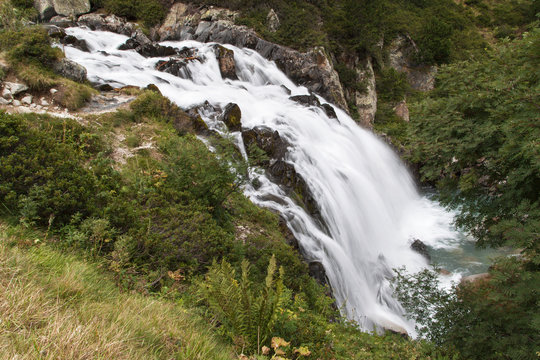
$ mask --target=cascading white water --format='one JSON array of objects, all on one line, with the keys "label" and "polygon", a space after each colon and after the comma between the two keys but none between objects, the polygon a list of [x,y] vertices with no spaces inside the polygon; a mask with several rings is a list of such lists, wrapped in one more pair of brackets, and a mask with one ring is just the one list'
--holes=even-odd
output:
[{"label": "cascading white water", "polygon": [[[127,36],[79,28],[69,28],[67,33],[87,41],[91,54],[66,46],[66,56],[86,67],[90,81],[116,86],[133,85],[144,87],[151,83],[157,85],[163,94],[185,109],[201,105],[206,101],[213,105],[223,107],[231,102],[238,104],[242,112],[242,123],[244,128],[264,126],[276,131],[291,144],[287,160],[304,179],[318,204],[326,229],[322,229],[310,215],[287,196],[284,190],[264,176],[253,171],[251,175],[259,177],[260,187],[246,186],[245,192],[255,204],[277,211],[284,217],[308,258],[319,261],[323,264],[335,297],[346,317],[356,320],[364,331],[383,328],[402,329],[414,334],[413,325],[404,319],[402,307],[392,296],[388,280],[392,275],[392,268],[405,266],[412,271],[428,266],[424,258],[410,249],[410,238],[419,238],[431,246],[442,246],[456,237],[451,227],[452,215],[446,212],[435,203],[419,195],[408,172],[391,149],[371,133],[358,127],[346,113],[336,108],[338,120],[329,118],[321,109],[303,106],[291,100],[281,85],[285,85],[295,96],[308,94],[307,89],[294,84],[272,63],[251,50],[225,45],[234,51],[239,81],[223,80],[211,45],[191,41],[163,43],[178,48],[187,47],[196,48],[202,61],[189,62],[184,79],[154,69],[159,58],[145,58],[133,51],[119,51],[117,47],[127,40]],[[202,113],[211,128],[224,133],[224,126],[213,113]],[[243,149],[241,136],[236,132],[235,137]]]}]

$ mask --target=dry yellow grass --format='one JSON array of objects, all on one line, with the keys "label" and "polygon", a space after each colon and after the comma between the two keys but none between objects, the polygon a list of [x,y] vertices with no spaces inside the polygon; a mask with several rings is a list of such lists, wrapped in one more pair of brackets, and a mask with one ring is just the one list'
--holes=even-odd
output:
[{"label": "dry yellow grass", "polygon": [[0,223],[0,359],[219,359],[235,358],[230,348],[219,343],[213,336],[209,327],[183,308],[165,300],[151,298],[136,294],[121,293],[94,265],[86,263],[74,256],[62,254],[46,246],[33,246],[25,250],[9,244],[20,241],[20,235],[12,235],[13,228]]}]

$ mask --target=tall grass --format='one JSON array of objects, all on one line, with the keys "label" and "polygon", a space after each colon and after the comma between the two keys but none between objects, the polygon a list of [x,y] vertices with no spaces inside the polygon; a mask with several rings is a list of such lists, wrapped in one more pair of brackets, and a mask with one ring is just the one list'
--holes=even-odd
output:
[{"label": "tall grass", "polygon": [[[210,332],[210,328],[199,320],[193,312],[166,301],[135,294],[121,293],[107,277],[99,271],[96,265],[86,263],[74,256],[62,254],[45,245],[34,244],[41,234],[23,235],[14,228],[0,223],[0,334],[0,353],[3,359],[203,359],[233,359],[231,350],[217,341]],[[29,249],[22,249],[12,243],[26,244]]]}]

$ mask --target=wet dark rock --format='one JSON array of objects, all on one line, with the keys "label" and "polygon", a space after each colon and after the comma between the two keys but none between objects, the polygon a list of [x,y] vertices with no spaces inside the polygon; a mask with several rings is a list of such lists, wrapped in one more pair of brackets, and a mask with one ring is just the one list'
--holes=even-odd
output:
[{"label": "wet dark rock", "polygon": [[287,243],[294,248],[294,249],[299,250],[299,245],[298,241],[292,232],[287,225],[287,224],[286,220],[282,217],[280,216],[278,225],[280,231],[283,235]]},{"label": "wet dark rock", "polygon": [[270,159],[277,159],[284,160],[289,144],[281,138],[278,131],[273,131],[269,128],[265,127],[257,127],[255,128],[246,130],[242,132],[242,137],[248,156],[251,156],[252,146],[256,146],[265,152],[268,157],[269,158],[264,160],[258,165],[263,166],[269,165]]},{"label": "wet dark rock", "polygon": [[324,104],[322,104],[321,107],[329,118],[337,119],[337,115],[333,107],[330,105],[326,103]]},{"label": "wet dark rock", "polygon": [[130,38],[123,44],[119,46],[118,50],[134,50],[144,57],[163,57],[176,55],[177,53],[176,49],[172,47],[168,46],[164,46],[157,44],[152,43],[148,39],[148,42],[142,42],[135,38]]},{"label": "wet dark rock", "polygon": [[238,80],[236,73],[236,67],[234,57],[234,51],[226,48],[220,45],[215,45],[214,50],[218,61],[221,74],[222,78],[234,80]]},{"label": "wet dark rock", "polygon": [[290,97],[289,99],[304,105],[320,107],[321,105],[319,101],[315,95],[311,94],[309,95],[299,95]]},{"label": "wet dark rock", "polygon": [[70,35],[67,35],[61,39],[61,43],[64,45],[70,45],[73,47],[85,52],[89,52],[90,51],[87,44],[85,40],[79,39],[74,36]]},{"label": "wet dark rock", "polygon": [[242,117],[241,110],[238,105],[233,103],[229,103],[225,108],[224,112],[222,116],[222,120],[227,126],[230,131],[240,131],[242,127],[241,118]]},{"label": "wet dark rock", "polygon": [[290,94],[292,93],[290,89],[284,85],[281,85],[281,87],[288,95],[292,95]]},{"label": "wet dark rock", "polygon": [[114,89],[111,85],[107,84],[101,84],[96,86],[96,89],[100,91],[105,92],[113,91]]},{"label": "wet dark rock", "polygon": [[328,278],[325,270],[323,264],[318,261],[313,261],[308,264],[309,268],[309,272],[310,276],[314,278],[318,283],[324,286],[329,284]]},{"label": "wet dark rock", "polygon": [[418,239],[414,239],[410,247],[413,250],[424,256],[428,261],[431,261],[431,257],[429,253],[429,248],[422,241]]},{"label": "wet dark rock", "polygon": [[168,73],[183,78],[185,77],[183,70],[188,64],[187,60],[181,59],[171,59],[166,61],[164,60],[157,62],[155,68],[160,71]]}]

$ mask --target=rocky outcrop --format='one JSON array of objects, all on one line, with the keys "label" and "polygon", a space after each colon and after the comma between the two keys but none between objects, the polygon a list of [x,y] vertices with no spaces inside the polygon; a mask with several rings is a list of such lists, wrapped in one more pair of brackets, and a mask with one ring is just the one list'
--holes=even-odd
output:
[{"label": "rocky outcrop", "polygon": [[59,41],[64,45],[69,45],[80,50],[85,52],[89,52],[90,51],[87,44],[85,40],[81,39],[78,39],[77,37],[70,35],[68,35],[64,37]]},{"label": "rocky outcrop", "polygon": [[242,116],[240,107],[236,104],[231,103],[226,106],[222,116],[222,120],[227,126],[230,131],[240,131],[242,127],[241,119],[241,115]]},{"label": "rocky outcrop", "polygon": [[237,80],[238,78],[236,74],[236,67],[234,57],[234,51],[226,48],[220,45],[215,45],[214,49],[219,65],[220,72],[223,79],[228,79]]},{"label": "rocky outcrop", "polygon": [[72,80],[79,82],[84,82],[87,78],[87,70],[81,65],[75,62],[65,58],[58,61],[53,64],[53,70],[60,75]]},{"label": "rocky outcrop", "polygon": [[412,39],[408,36],[399,35],[392,43],[389,48],[389,65],[397,71],[405,73],[410,84],[414,89],[422,91],[428,91],[434,89],[435,77],[437,71],[437,67],[418,64],[415,59],[416,59],[418,53],[418,49]]},{"label": "rocky outcrop", "polygon": [[61,15],[67,17],[73,17],[90,12],[90,0],[34,0],[34,6],[38,12],[39,16],[41,20],[48,21],[56,15]]},{"label": "rocky outcrop", "polygon": [[134,33],[137,28],[135,24],[123,21],[122,19],[114,15],[107,16],[103,14],[93,13],[89,14],[83,15],[78,18],[78,24],[88,26],[90,29],[95,30],[108,31],[130,36]]},{"label": "rocky outcrop", "polygon": [[307,106],[311,106],[318,107],[324,111],[329,118],[337,119],[337,115],[333,107],[327,103],[321,104],[317,97],[312,94],[308,95],[303,95],[291,96],[289,99],[291,100]]},{"label": "rocky outcrop", "polygon": [[235,25],[233,21],[238,14],[229,10],[216,8],[206,8],[200,9],[181,3],[174,4],[163,25],[153,33],[154,40],[195,40],[203,42],[210,42],[225,43],[256,50],[264,57],[275,62],[292,80],[305,86],[312,91],[321,95],[341,108],[346,110],[347,106],[339,78],[323,48],[319,47],[304,53],[282,46],[271,43],[260,38],[253,30],[243,26]]}]

